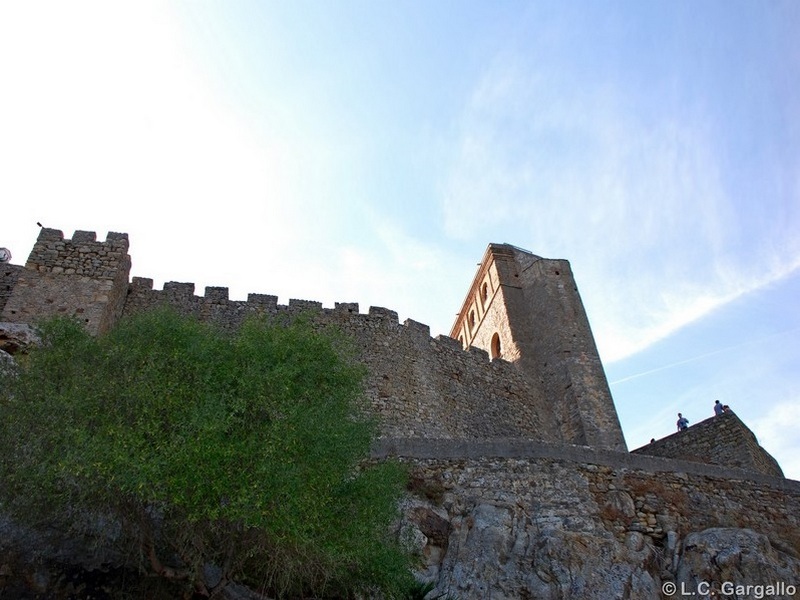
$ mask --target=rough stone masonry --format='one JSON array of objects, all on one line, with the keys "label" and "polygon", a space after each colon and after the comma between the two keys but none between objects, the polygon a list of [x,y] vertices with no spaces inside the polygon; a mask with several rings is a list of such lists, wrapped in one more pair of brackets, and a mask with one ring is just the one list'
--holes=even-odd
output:
[{"label": "rough stone masonry", "polygon": [[[672,598],[671,590],[694,590],[700,597],[725,597],[724,590],[783,583],[774,597],[796,597],[800,579],[800,483],[783,478],[780,468],[735,414],[714,418],[629,454],[590,327],[568,260],[549,260],[508,244],[488,245],[449,336],[431,337],[428,326],[409,319],[399,324],[396,312],[375,306],[360,314],[358,305],[347,301],[326,309],[318,302],[297,299],[280,306],[275,296],[251,293],[246,301],[229,300],[227,287],[209,287],[198,297],[192,283],[171,282],[154,291],[152,279],[130,278],[127,234],[111,233],[100,243],[93,232],[77,232],[68,240],[57,230],[43,228],[25,266],[0,264],[0,320],[18,325],[56,314],[79,318],[92,333],[103,333],[126,315],[165,303],[187,314],[233,329],[252,313],[309,314],[320,323],[334,323],[353,338],[368,372],[367,395],[383,429],[373,451],[373,461],[392,455],[408,463],[412,476],[398,532],[419,554],[417,577],[454,598]],[[0,565],[0,591],[4,580],[36,580],[36,563],[8,569]],[[6,534],[0,541],[0,552],[20,554],[19,538]]]}]

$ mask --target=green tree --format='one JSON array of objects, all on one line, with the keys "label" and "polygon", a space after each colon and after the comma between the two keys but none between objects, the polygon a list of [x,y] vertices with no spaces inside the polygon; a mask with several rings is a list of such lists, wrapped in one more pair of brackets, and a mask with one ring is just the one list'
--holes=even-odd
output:
[{"label": "green tree", "polygon": [[[0,495],[6,509],[21,518],[47,520],[134,547],[142,567],[168,578],[185,578],[188,589],[208,593],[232,579],[280,597],[347,597],[374,589],[394,597],[409,585],[408,557],[388,536],[405,476],[397,463],[367,463],[369,445],[376,432],[375,423],[364,415],[362,384],[364,369],[353,360],[345,339],[328,331],[319,331],[303,318],[278,325],[261,318],[248,321],[234,334],[224,334],[208,325],[161,309],[126,319],[104,336],[92,338],[74,321],[56,320],[41,324],[42,346],[22,359],[15,375],[0,375]],[[208,564],[223,574],[220,582],[208,580]]]}]

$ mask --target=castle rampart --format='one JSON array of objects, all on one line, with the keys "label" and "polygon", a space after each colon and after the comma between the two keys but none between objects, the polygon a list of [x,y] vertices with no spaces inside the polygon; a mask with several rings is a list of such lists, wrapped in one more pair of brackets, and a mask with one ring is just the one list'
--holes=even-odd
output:
[{"label": "castle rampart", "polygon": [[[128,236],[110,233],[102,243],[90,232],[77,232],[67,241],[59,231],[43,229],[25,267],[0,264],[0,309],[3,321],[30,322],[55,314],[80,318],[94,334],[106,330],[122,317],[163,305],[232,331],[251,315],[306,316],[319,326],[334,325],[353,340],[358,359],[367,367],[366,397],[382,428],[371,452],[374,460],[395,456],[411,467],[410,493],[404,500],[401,528],[416,545],[423,565],[417,575],[436,586],[434,592],[463,598],[632,599],[661,597],[662,583],[695,584],[699,578],[800,582],[800,482],[784,479],[779,467],[735,414],[720,415],[628,454],[587,318],[568,261],[542,258],[510,245],[489,245],[450,335],[431,338],[429,326],[410,319],[401,324],[395,311],[375,306],[362,314],[357,303],[343,302],[326,309],[320,302],[293,299],[283,306],[274,295],[250,294],[246,301],[230,300],[226,287],[206,287],[202,296],[196,295],[194,283],[169,282],[155,291],[152,280],[135,276],[129,284]],[[8,532],[18,531],[0,516],[0,553],[17,543]]]},{"label": "castle rampart", "polygon": [[464,351],[456,341],[443,335],[431,339],[429,326],[409,319],[400,325],[396,311],[371,306],[367,314],[360,313],[358,303],[337,303],[333,309],[325,308],[318,302],[291,299],[288,305],[279,305],[275,296],[250,294],[247,301],[229,301],[227,288],[208,287],[202,297],[193,295],[194,284],[167,282],[162,290],[152,290],[152,280],[135,278],[130,286],[124,315],[166,304],[184,314],[190,314],[228,329],[238,327],[247,316],[261,314],[297,316],[307,315],[320,325],[333,324],[355,341],[359,358],[368,368],[366,392],[374,411],[382,421],[382,435],[393,437],[424,437],[478,439],[498,437],[528,437],[559,443],[558,430],[546,409],[546,401],[522,374],[512,364],[500,359],[490,361],[487,352],[476,348]]},{"label": "castle rampart", "polygon": [[738,468],[775,477],[783,477],[783,473],[776,460],[760,446],[755,436],[731,410],[720,415],[709,418],[690,427],[631,451],[638,455],[648,455]]},{"label": "castle rampart", "polygon": [[[357,303],[343,302],[325,309],[320,302],[294,299],[281,306],[274,295],[250,294],[246,301],[231,301],[226,287],[207,287],[203,296],[195,295],[194,283],[169,282],[155,291],[152,280],[135,276],[129,284],[128,235],[111,233],[100,243],[93,232],[78,231],[68,240],[57,230],[43,228],[24,268],[4,264],[1,273],[5,287],[2,320],[28,323],[53,314],[77,317],[94,333],[105,331],[120,317],[165,304],[180,312],[234,330],[250,315],[308,316],[319,325],[333,324],[354,340],[359,360],[367,367],[366,396],[381,422],[384,438],[424,438],[474,441],[513,438],[565,446],[586,446],[598,450],[625,451],[625,443],[586,315],[568,261],[545,259],[505,243],[489,245],[452,331],[455,339],[444,336],[431,338],[428,326],[409,319],[400,325],[396,311],[373,306],[363,315]],[[652,454],[661,449],[665,456],[740,467],[754,472],[780,476],[780,469],[737,419],[728,430],[700,436],[701,426],[683,440],[699,439],[696,446],[673,446],[669,438],[644,450]],[[709,450],[714,438],[725,441],[726,450]],[[754,443],[740,444],[746,438]]]},{"label": "castle rampart", "polygon": [[555,444],[520,438],[500,438],[477,440],[421,438],[387,438],[376,440],[371,451],[372,457],[378,459],[393,456],[411,460],[442,461],[492,459],[556,460],[612,468],[616,470],[646,472],[652,475],[671,474],[723,479],[729,482],[751,482],[777,490],[790,491],[800,499],[800,481],[787,479],[781,474],[755,472],[750,468],[732,465],[712,464],[706,462],[644,454],[636,450],[628,453],[571,445]]},{"label": "castle rampart", "polygon": [[65,239],[61,230],[42,228],[24,269],[20,270],[15,285],[2,310],[2,320],[10,322],[31,322],[43,317],[61,315],[74,317],[85,323],[87,328],[94,333],[103,332],[113,325],[121,315],[125,299],[131,263],[128,253],[128,235],[110,232],[105,242],[97,242],[95,232],[76,231],[71,239]]}]

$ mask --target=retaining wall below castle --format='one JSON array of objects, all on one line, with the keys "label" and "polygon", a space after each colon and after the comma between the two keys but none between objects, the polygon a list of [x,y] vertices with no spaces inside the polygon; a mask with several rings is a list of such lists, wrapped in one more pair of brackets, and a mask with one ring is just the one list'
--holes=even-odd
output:
[{"label": "retaining wall below castle", "polygon": [[[397,456],[411,468],[413,499],[405,508],[406,522],[422,558],[421,576],[436,583],[437,592],[467,598],[660,598],[663,582],[676,582],[693,591],[700,579],[718,585],[723,581],[757,584],[779,581],[797,584],[800,579],[800,482],[754,474],[737,469],[578,447],[556,447],[524,440],[496,440],[481,442],[455,442],[451,440],[383,440],[374,448],[374,457]],[[696,545],[692,540],[721,539],[719,546]]]}]

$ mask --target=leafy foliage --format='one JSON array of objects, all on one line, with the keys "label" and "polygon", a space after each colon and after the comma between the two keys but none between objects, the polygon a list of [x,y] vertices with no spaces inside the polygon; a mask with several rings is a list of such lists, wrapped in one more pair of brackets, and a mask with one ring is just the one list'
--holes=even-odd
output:
[{"label": "leafy foliage", "polygon": [[407,557],[387,536],[405,476],[396,463],[364,464],[375,428],[361,408],[363,370],[348,354],[346,341],[330,332],[319,332],[303,319],[277,325],[262,319],[249,321],[235,334],[224,334],[200,322],[161,309],[124,320],[106,335],[94,339],[72,320],[54,320],[41,325],[43,344],[21,363],[16,375],[0,380],[0,493],[7,508],[19,515],[76,524],[79,514],[91,514],[91,528],[105,522],[124,525],[118,538],[135,545],[146,567],[168,577],[185,576],[198,590],[211,591],[203,572],[208,563],[223,567],[223,582],[233,577],[272,594],[291,598],[306,595],[347,597],[360,591],[380,589],[391,597],[409,586]]}]

